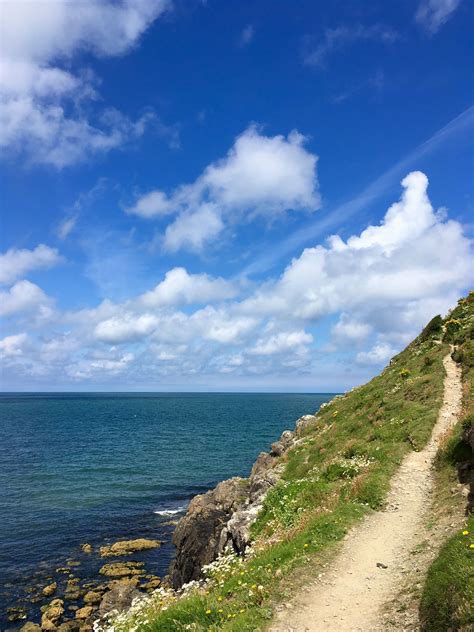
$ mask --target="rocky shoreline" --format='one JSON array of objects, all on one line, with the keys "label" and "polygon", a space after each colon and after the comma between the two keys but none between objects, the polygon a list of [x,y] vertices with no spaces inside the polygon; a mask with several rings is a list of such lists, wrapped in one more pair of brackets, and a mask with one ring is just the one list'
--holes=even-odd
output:
[{"label": "rocky shoreline", "polygon": [[179,520],[173,535],[173,542],[176,548],[176,555],[170,567],[169,582],[174,589],[179,589],[183,584],[202,578],[202,568],[215,560],[228,550],[243,556],[251,541],[250,529],[262,507],[264,499],[269,490],[278,482],[284,469],[283,456],[290,448],[297,444],[306,429],[317,423],[316,415],[305,415],[297,421],[294,431],[285,430],[278,441],[272,444],[270,452],[261,452],[252,468],[248,479],[236,477],[224,481],[208,492],[194,497],[189,505],[186,515]]},{"label": "rocky shoreline", "polygon": [[[56,568],[43,585],[39,585],[29,599],[31,604],[43,604],[40,608],[40,622],[28,621],[19,629],[25,632],[53,631],[66,632],[91,632],[94,621],[113,610],[121,611],[129,607],[133,599],[140,595],[153,592],[162,583],[160,578],[146,571],[144,561],[124,561],[123,557],[128,557],[162,546],[159,540],[140,538],[131,540],[121,540],[107,546],[95,547],[88,543],[83,543],[80,548],[85,556],[98,556],[103,562],[99,569],[97,578],[84,580],[76,575],[81,563],[77,560],[69,559],[65,566]],[[27,607],[17,606],[7,609],[7,617],[9,621],[18,625],[27,618]]]},{"label": "rocky shoreline", "polygon": [[176,552],[167,576],[162,578],[147,572],[144,562],[122,559],[140,552],[160,547],[162,543],[158,540],[142,538],[118,541],[110,545],[95,547],[88,543],[81,544],[81,552],[87,556],[99,555],[104,561],[98,572],[99,578],[83,582],[76,574],[75,569],[80,563],[72,559],[63,567],[57,568],[55,575],[48,578],[48,582],[31,595],[30,602],[37,605],[42,602],[40,623],[26,621],[27,609],[22,607],[8,608],[8,620],[17,624],[21,632],[92,632],[95,621],[103,621],[110,612],[123,612],[131,606],[133,600],[143,595],[150,594],[162,586],[177,590],[187,583],[202,578],[202,569],[229,550],[243,556],[251,542],[250,529],[262,507],[266,494],[280,479],[284,466],[284,454],[300,441],[307,428],[317,423],[316,415],[305,415],[298,420],[294,431],[284,430],[279,440],[272,444],[270,451],[260,453],[247,479],[236,477],[221,482],[213,489],[192,499],[185,514],[176,524],[172,539]]}]

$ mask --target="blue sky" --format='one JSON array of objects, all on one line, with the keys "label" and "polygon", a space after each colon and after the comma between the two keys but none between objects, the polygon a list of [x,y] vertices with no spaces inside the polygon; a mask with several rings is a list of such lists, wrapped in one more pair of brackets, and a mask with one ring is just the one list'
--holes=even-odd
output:
[{"label": "blue sky", "polygon": [[473,6],[466,0],[291,2],[246,2],[157,0],[16,2],[1,0],[0,137],[1,146],[0,345],[3,390],[232,390],[341,391],[369,379],[437,313],[445,313],[472,285],[473,152]]}]

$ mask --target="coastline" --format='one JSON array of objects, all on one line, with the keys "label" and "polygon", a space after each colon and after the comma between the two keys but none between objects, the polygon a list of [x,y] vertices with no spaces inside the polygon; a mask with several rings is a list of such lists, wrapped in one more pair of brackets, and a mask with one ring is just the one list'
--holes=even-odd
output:
[{"label": "coastline", "polygon": [[[54,564],[47,565],[28,575],[28,592],[19,599],[22,603],[18,604],[9,600],[12,609],[9,613],[15,620],[5,624],[4,630],[20,630],[28,620],[33,625],[39,626],[45,613],[39,610],[53,603],[55,607],[63,610],[57,622],[51,622],[58,629],[65,620],[71,630],[77,625],[75,619],[76,613],[85,607],[92,607],[95,613],[101,604],[96,595],[89,595],[88,599],[94,599],[95,603],[84,603],[84,597],[89,593],[110,592],[111,582],[121,582],[124,586],[127,582],[131,588],[137,588],[143,595],[157,587],[156,577],[163,578],[166,572],[162,553],[166,554],[166,569],[175,550],[170,553],[172,533],[180,516],[185,508],[183,501],[179,501],[179,507],[157,507],[152,513],[161,523],[166,532],[164,539],[166,544],[154,551],[139,551],[130,556],[122,558],[116,561],[131,561],[145,564],[140,575],[136,572],[130,575],[104,577],[97,572],[109,559],[101,560],[98,554],[100,546],[113,543],[110,538],[90,541],[93,551],[85,554],[80,545],[87,543],[87,537],[70,549],[70,556],[63,560],[56,559]],[[115,539],[123,539],[143,537],[148,538],[156,536],[156,532],[150,529],[143,532],[130,525],[129,529],[120,530]],[[54,583],[58,584],[56,590],[48,596],[42,594],[43,589]],[[90,616],[80,620],[81,628],[84,632],[92,623]],[[158,559],[163,570],[156,574]],[[322,396],[317,395],[315,406],[319,405]],[[139,585],[134,581],[134,577],[139,579]],[[19,582],[24,580],[18,574]],[[325,395],[324,400],[328,399],[330,395]],[[47,624],[47,628],[54,629]]]}]

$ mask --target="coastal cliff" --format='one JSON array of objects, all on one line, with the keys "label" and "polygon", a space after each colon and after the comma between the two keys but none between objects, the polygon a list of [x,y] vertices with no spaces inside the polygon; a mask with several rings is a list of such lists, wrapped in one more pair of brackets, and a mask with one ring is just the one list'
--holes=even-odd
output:
[{"label": "coastal cliff", "polygon": [[296,445],[305,428],[316,422],[315,415],[305,415],[297,421],[295,431],[285,430],[278,441],[272,444],[270,453],[262,452],[255,461],[248,479],[235,477],[219,483],[214,489],[193,498],[184,517],[179,521],[173,536],[173,542],[176,548],[176,556],[170,567],[170,581],[173,588],[178,589],[184,584],[202,577],[201,569],[227,551],[243,555],[250,543],[250,527],[255,521],[263,506],[263,502],[268,491],[277,484],[281,477],[284,466],[281,458],[288,450]]}]

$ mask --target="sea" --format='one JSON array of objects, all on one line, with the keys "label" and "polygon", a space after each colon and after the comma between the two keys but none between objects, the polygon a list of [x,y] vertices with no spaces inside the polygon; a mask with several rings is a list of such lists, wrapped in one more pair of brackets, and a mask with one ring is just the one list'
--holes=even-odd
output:
[{"label": "sea", "polygon": [[258,454],[269,447],[285,429],[292,429],[299,416],[316,412],[322,403],[331,400],[333,394],[153,393],[0,393],[0,630],[17,630],[25,621],[8,622],[7,608],[24,607],[28,620],[39,622],[42,599],[35,597],[47,583],[58,578],[57,568],[69,567],[73,575],[84,581],[95,578],[105,559],[81,552],[81,544],[88,542],[95,548],[121,539],[154,538],[164,542],[160,548],[134,555],[133,560],[144,561],[148,572],[161,577],[166,573],[175,552],[171,540],[175,520],[184,513],[191,498],[215,486],[219,481],[232,476],[247,476]]}]

